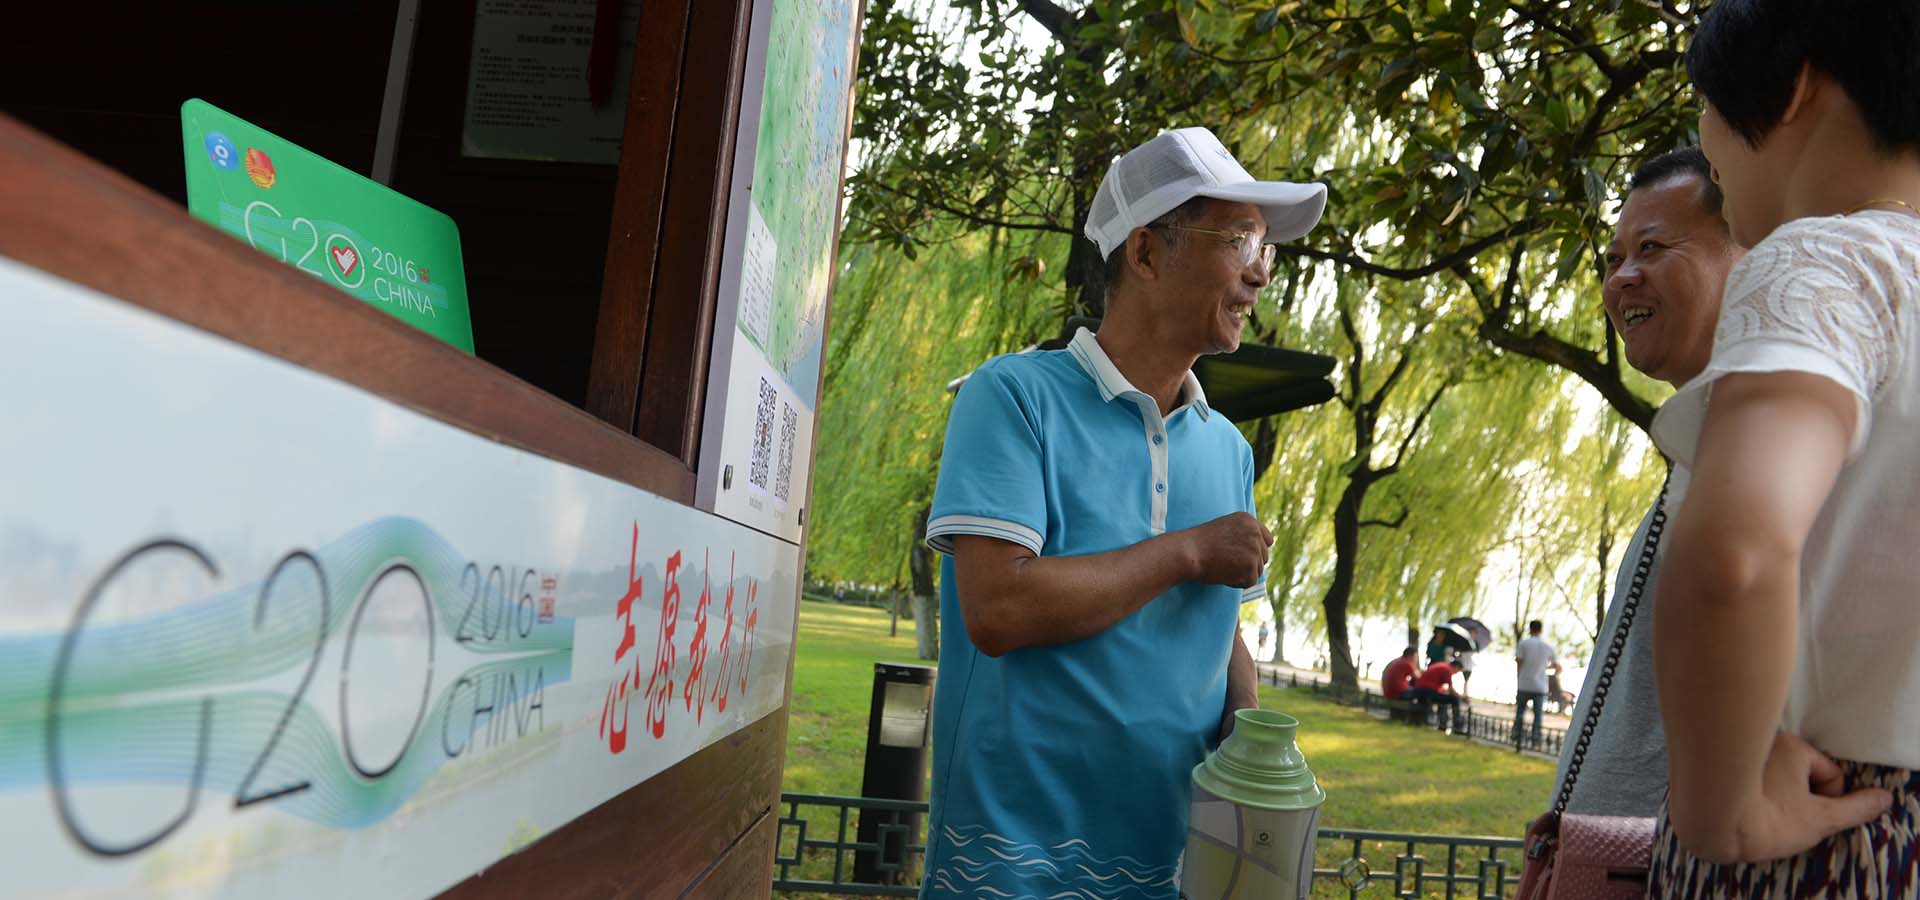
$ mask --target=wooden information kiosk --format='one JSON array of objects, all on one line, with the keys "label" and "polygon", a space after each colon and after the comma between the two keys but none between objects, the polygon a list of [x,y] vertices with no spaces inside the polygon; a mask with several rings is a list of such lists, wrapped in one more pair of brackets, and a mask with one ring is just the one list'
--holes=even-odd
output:
[{"label": "wooden information kiosk", "polygon": [[[821,367],[862,10],[859,0],[390,0],[258,4],[194,0],[169,4],[39,5],[13,10],[0,46],[0,782],[0,895],[240,897],[749,897],[769,894]],[[186,102],[229,114],[441,213],[458,227],[459,272],[363,241],[383,223],[303,217],[280,199],[311,172],[188,116]],[[462,275],[473,352],[411,326],[346,280],[371,272],[402,287],[415,317],[450,314],[429,286]],[[188,170],[205,186],[247,178],[259,206],[186,205]],[[224,226],[251,213],[307,222],[262,241]]]}]

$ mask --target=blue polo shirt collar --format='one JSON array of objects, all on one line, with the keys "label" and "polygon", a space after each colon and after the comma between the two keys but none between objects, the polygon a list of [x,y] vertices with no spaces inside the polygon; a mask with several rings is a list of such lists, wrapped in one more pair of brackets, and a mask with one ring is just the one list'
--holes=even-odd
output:
[{"label": "blue polo shirt collar", "polygon": [[[1091,331],[1082,326],[1067,346],[1073,357],[1094,381],[1103,399],[1107,402],[1123,397],[1137,398],[1150,396],[1131,384],[1112,362]],[[1190,369],[1184,376],[1177,406],[1167,418],[1192,405],[1204,422],[1210,417],[1210,408],[1197,378]]]}]

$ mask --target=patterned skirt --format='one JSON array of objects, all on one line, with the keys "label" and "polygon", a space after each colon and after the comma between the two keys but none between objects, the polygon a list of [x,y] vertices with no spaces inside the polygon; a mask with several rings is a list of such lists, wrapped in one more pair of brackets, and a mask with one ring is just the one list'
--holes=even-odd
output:
[{"label": "patterned skirt", "polygon": [[1713,898],[1749,898],[1753,900],[1796,900],[1800,898],[1833,898],[1837,900],[1879,900],[1884,897],[1920,900],[1920,772],[1877,765],[1841,761],[1847,791],[1865,787],[1884,787],[1893,793],[1892,809],[1877,820],[1831,836],[1802,854],[1762,864],[1714,864],[1695,859],[1682,848],[1671,831],[1664,804],[1654,842],[1649,883],[1649,897],[1706,900]]}]

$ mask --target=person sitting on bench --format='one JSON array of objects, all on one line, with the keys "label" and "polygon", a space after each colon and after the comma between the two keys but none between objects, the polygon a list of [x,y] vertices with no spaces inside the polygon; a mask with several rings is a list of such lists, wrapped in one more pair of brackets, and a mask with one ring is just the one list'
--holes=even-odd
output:
[{"label": "person sitting on bench", "polygon": [[1412,688],[1418,671],[1416,667],[1416,648],[1410,645],[1405,648],[1400,656],[1387,664],[1383,671],[1382,680],[1382,693],[1390,705],[1390,718],[1396,720],[1405,718],[1404,712],[1396,703],[1404,699],[1403,695]]},{"label": "person sitting on bench", "polygon": [[1457,729],[1461,724],[1453,721],[1459,713],[1459,697],[1452,684],[1453,675],[1460,670],[1459,664],[1451,659],[1430,665],[1403,697],[1419,704],[1431,704],[1440,710],[1437,726],[1440,730],[1448,731],[1450,724]]}]

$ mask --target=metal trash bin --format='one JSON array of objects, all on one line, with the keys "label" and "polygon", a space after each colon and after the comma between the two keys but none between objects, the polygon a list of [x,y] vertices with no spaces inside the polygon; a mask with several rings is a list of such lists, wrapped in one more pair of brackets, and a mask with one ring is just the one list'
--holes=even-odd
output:
[{"label": "metal trash bin", "polygon": [[[903,663],[877,662],[875,666],[861,793],[861,797],[917,801],[925,798],[928,747],[930,743],[932,697],[935,669],[931,666]],[[910,876],[906,849],[909,844],[919,843],[920,817],[917,813],[867,810],[861,812],[856,841],[876,849],[855,851],[854,876],[858,882],[876,884],[907,884]]]}]

